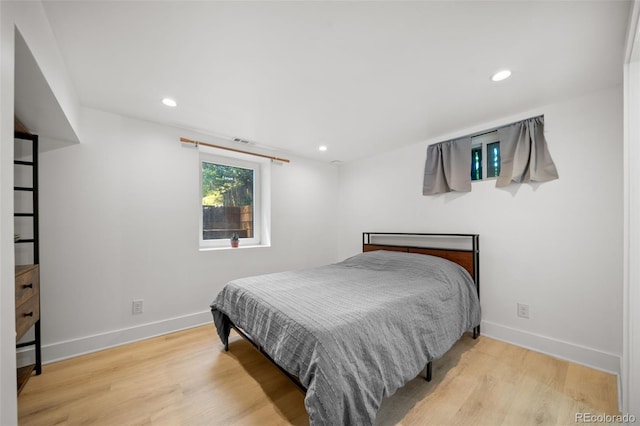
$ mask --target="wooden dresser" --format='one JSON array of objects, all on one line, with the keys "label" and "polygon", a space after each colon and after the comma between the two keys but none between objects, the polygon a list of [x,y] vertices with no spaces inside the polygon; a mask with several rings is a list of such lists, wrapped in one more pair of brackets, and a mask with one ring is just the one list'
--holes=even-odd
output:
[{"label": "wooden dresser", "polygon": [[35,346],[35,364],[19,368],[17,372],[17,380],[18,394],[20,392],[35,369],[36,374],[41,374],[41,348],[40,325],[40,296],[39,273],[39,265],[33,264],[31,265],[20,265],[15,267],[15,303],[16,311],[15,315],[16,329],[16,340],[18,341],[33,327],[35,327],[35,335],[34,340],[17,344],[18,348],[29,346]]}]

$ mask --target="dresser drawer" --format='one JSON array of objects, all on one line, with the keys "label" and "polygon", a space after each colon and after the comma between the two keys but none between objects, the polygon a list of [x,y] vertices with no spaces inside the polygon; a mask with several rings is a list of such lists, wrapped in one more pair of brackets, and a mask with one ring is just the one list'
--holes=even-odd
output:
[{"label": "dresser drawer", "polygon": [[40,310],[39,298],[36,296],[29,299],[24,303],[16,307],[16,314],[15,318],[16,324],[16,340],[19,340],[35,323],[39,318],[39,308]]},{"label": "dresser drawer", "polygon": [[39,294],[39,269],[38,265],[29,265],[27,266],[20,266],[16,267],[15,286],[15,303],[16,307],[26,302],[29,298]]}]

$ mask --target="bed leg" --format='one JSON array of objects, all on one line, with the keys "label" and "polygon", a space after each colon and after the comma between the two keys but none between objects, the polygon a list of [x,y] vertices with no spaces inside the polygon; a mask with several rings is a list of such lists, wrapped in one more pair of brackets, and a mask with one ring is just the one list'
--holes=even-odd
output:
[{"label": "bed leg", "polygon": [[432,363],[431,361],[427,363],[426,370],[426,381],[429,382],[431,381],[432,377]]},{"label": "bed leg", "polygon": [[473,333],[473,339],[477,339],[479,337],[480,333],[480,327],[479,325],[475,327],[474,326]]}]

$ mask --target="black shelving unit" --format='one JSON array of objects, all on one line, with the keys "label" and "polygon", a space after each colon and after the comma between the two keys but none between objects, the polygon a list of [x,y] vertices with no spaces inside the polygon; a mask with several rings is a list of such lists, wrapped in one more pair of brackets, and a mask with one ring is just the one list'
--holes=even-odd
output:
[{"label": "black shelving unit", "polygon": [[[17,140],[31,142],[31,161],[19,160],[14,160],[14,167],[30,167],[32,177],[31,186],[14,186],[14,191],[31,193],[32,201],[32,211],[26,212],[14,212],[14,221],[24,220],[26,218],[31,218],[32,224],[32,238],[19,239],[14,243],[19,244],[31,244],[33,252],[33,264],[39,265],[39,252],[40,248],[39,239],[39,228],[38,161],[38,135],[33,134],[20,131],[14,131],[14,138]],[[25,375],[24,381],[35,371],[36,375],[40,375],[42,371],[41,344],[41,322],[39,318],[34,325],[34,339],[29,341],[19,343],[15,346],[18,348],[33,346],[35,350],[35,364],[18,369],[18,381],[20,390],[20,377]]]}]

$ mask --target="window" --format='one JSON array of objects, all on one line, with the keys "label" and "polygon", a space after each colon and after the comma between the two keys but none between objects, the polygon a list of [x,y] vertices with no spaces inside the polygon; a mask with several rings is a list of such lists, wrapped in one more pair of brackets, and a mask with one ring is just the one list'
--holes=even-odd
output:
[{"label": "window", "polygon": [[263,226],[267,226],[262,209],[262,171],[264,164],[240,159],[201,154],[200,163],[201,210],[200,227],[200,248],[223,247],[230,247],[230,239],[235,232],[240,237],[240,245],[259,245],[266,244],[262,237]]},{"label": "window", "polygon": [[482,150],[483,152],[482,146],[472,146],[472,150],[471,153],[472,157],[471,176],[471,180],[480,180],[483,178],[482,155]]},{"label": "window", "polygon": [[471,138],[471,180],[474,181],[498,177],[500,173],[500,144],[497,130],[493,132],[477,136]]},{"label": "window", "polygon": [[501,142],[497,141],[492,143],[486,144],[487,156],[488,159],[487,164],[487,178],[498,177],[500,173],[500,143]]}]

